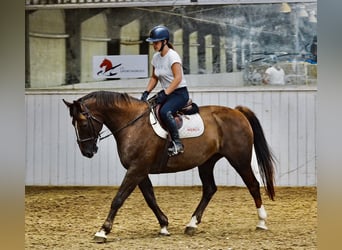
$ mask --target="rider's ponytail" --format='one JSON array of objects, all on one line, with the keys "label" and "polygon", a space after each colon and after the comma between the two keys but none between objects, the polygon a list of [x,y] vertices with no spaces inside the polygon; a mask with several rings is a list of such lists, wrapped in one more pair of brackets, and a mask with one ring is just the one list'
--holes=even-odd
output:
[{"label": "rider's ponytail", "polygon": [[174,48],[172,44],[172,42],[171,44],[168,40],[167,42],[167,46],[172,49],[174,50]]}]

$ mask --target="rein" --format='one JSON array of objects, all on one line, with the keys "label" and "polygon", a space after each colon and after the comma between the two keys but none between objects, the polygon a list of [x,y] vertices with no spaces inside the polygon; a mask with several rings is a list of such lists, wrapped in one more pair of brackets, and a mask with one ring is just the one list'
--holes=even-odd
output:
[{"label": "rein", "polygon": [[149,107],[146,111],[135,118],[129,122],[125,125],[116,130],[111,134],[109,134],[103,137],[100,137],[100,140],[104,139],[110,136],[119,132],[129,126],[133,124],[138,120],[144,116],[147,113],[152,111],[154,105],[157,105],[154,102],[156,98],[156,96],[154,96],[148,100],[147,103]]},{"label": "rein", "polygon": [[87,141],[91,140],[95,140],[94,141],[98,139],[100,141],[110,136],[118,133],[122,130],[128,127],[133,124],[141,118],[147,113],[150,112],[151,108],[151,107],[141,114],[123,126],[119,128],[112,133],[110,133],[104,136],[101,136],[102,132],[97,136],[95,134],[94,126],[92,120],[93,120],[101,124],[103,124],[104,123],[91,114],[91,113],[84,103],[80,103],[84,110],[84,111],[81,113],[87,117],[88,125],[89,123],[92,131],[92,137],[87,138],[85,139],[81,139],[79,136],[79,134],[76,128],[75,127],[77,138],[78,143]]},{"label": "rein", "polygon": [[[113,133],[113,135],[117,133],[129,126],[133,124],[138,120],[143,117],[146,113],[150,111],[150,109],[147,109],[147,110],[132,120],[130,121],[125,125],[114,131]],[[105,137],[100,138],[100,140],[101,140],[110,136],[111,135],[112,135],[112,134],[109,134],[110,135],[106,135]]]}]

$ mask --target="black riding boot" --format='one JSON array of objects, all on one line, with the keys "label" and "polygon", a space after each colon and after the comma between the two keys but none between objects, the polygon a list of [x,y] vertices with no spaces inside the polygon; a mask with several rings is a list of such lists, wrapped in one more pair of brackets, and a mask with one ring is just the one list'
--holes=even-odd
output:
[{"label": "black riding boot", "polygon": [[170,110],[168,113],[167,111],[167,119],[166,124],[169,130],[170,135],[172,140],[172,144],[171,147],[168,148],[168,152],[170,156],[173,156],[184,152],[184,147],[180,140],[178,131],[177,127],[176,122]]}]

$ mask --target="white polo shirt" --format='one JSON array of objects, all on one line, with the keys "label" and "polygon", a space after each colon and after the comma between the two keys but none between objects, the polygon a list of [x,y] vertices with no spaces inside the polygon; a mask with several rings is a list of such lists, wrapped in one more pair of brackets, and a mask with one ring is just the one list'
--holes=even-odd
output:
[{"label": "white polo shirt", "polygon": [[178,87],[178,88],[185,87],[187,86],[183,71],[182,64],[180,57],[177,52],[170,48],[165,56],[161,56],[160,52],[155,53],[152,59],[151,64],[154,66],[155,70],[155,74],[158,78],[160,82],[163,89],[167,89],[169,85],[170,85],[174,78],[171,67],[174,63],[180,63],[181,67],[182,77],[182,79]]}]

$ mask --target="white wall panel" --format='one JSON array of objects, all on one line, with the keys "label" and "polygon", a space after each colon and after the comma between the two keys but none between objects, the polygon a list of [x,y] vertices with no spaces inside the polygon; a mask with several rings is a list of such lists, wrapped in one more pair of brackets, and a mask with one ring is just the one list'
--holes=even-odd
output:
[{"label": "white wall panel", "polygon": [[[52,91],[40,92],[30,90],[25,94],[26,108],[26,185],[120,185],[126,171],[121,164],[116,149],[116,144],[113,137],[100,141],[98,153],[91,159],[83,157],[76,142],[75,134],[68,111],[62,101],[63,97],[70,102],[91,91],[57,92]],[[276,182],[277,186],[317,186],[316,149],[316,90],[312,88],[294,89],[282,88],[266,89],[233,88],[225,90],[194,90],[189,94],[198,105],[222,105],[232,107],[239,105],[247,106],[256,113],[264,129],[265,135],[277,159]],[[161,186],[168,185],[174,186],[193,185],[201,185],[197,169],[172,174],[150,175],[153,184]],[[244,185],[240,177],[225,159],[221,159],[217,164],[215,170],[215,177],[217,185]],[[140,95],[136,92],[131,94],[136,97]]]}]

